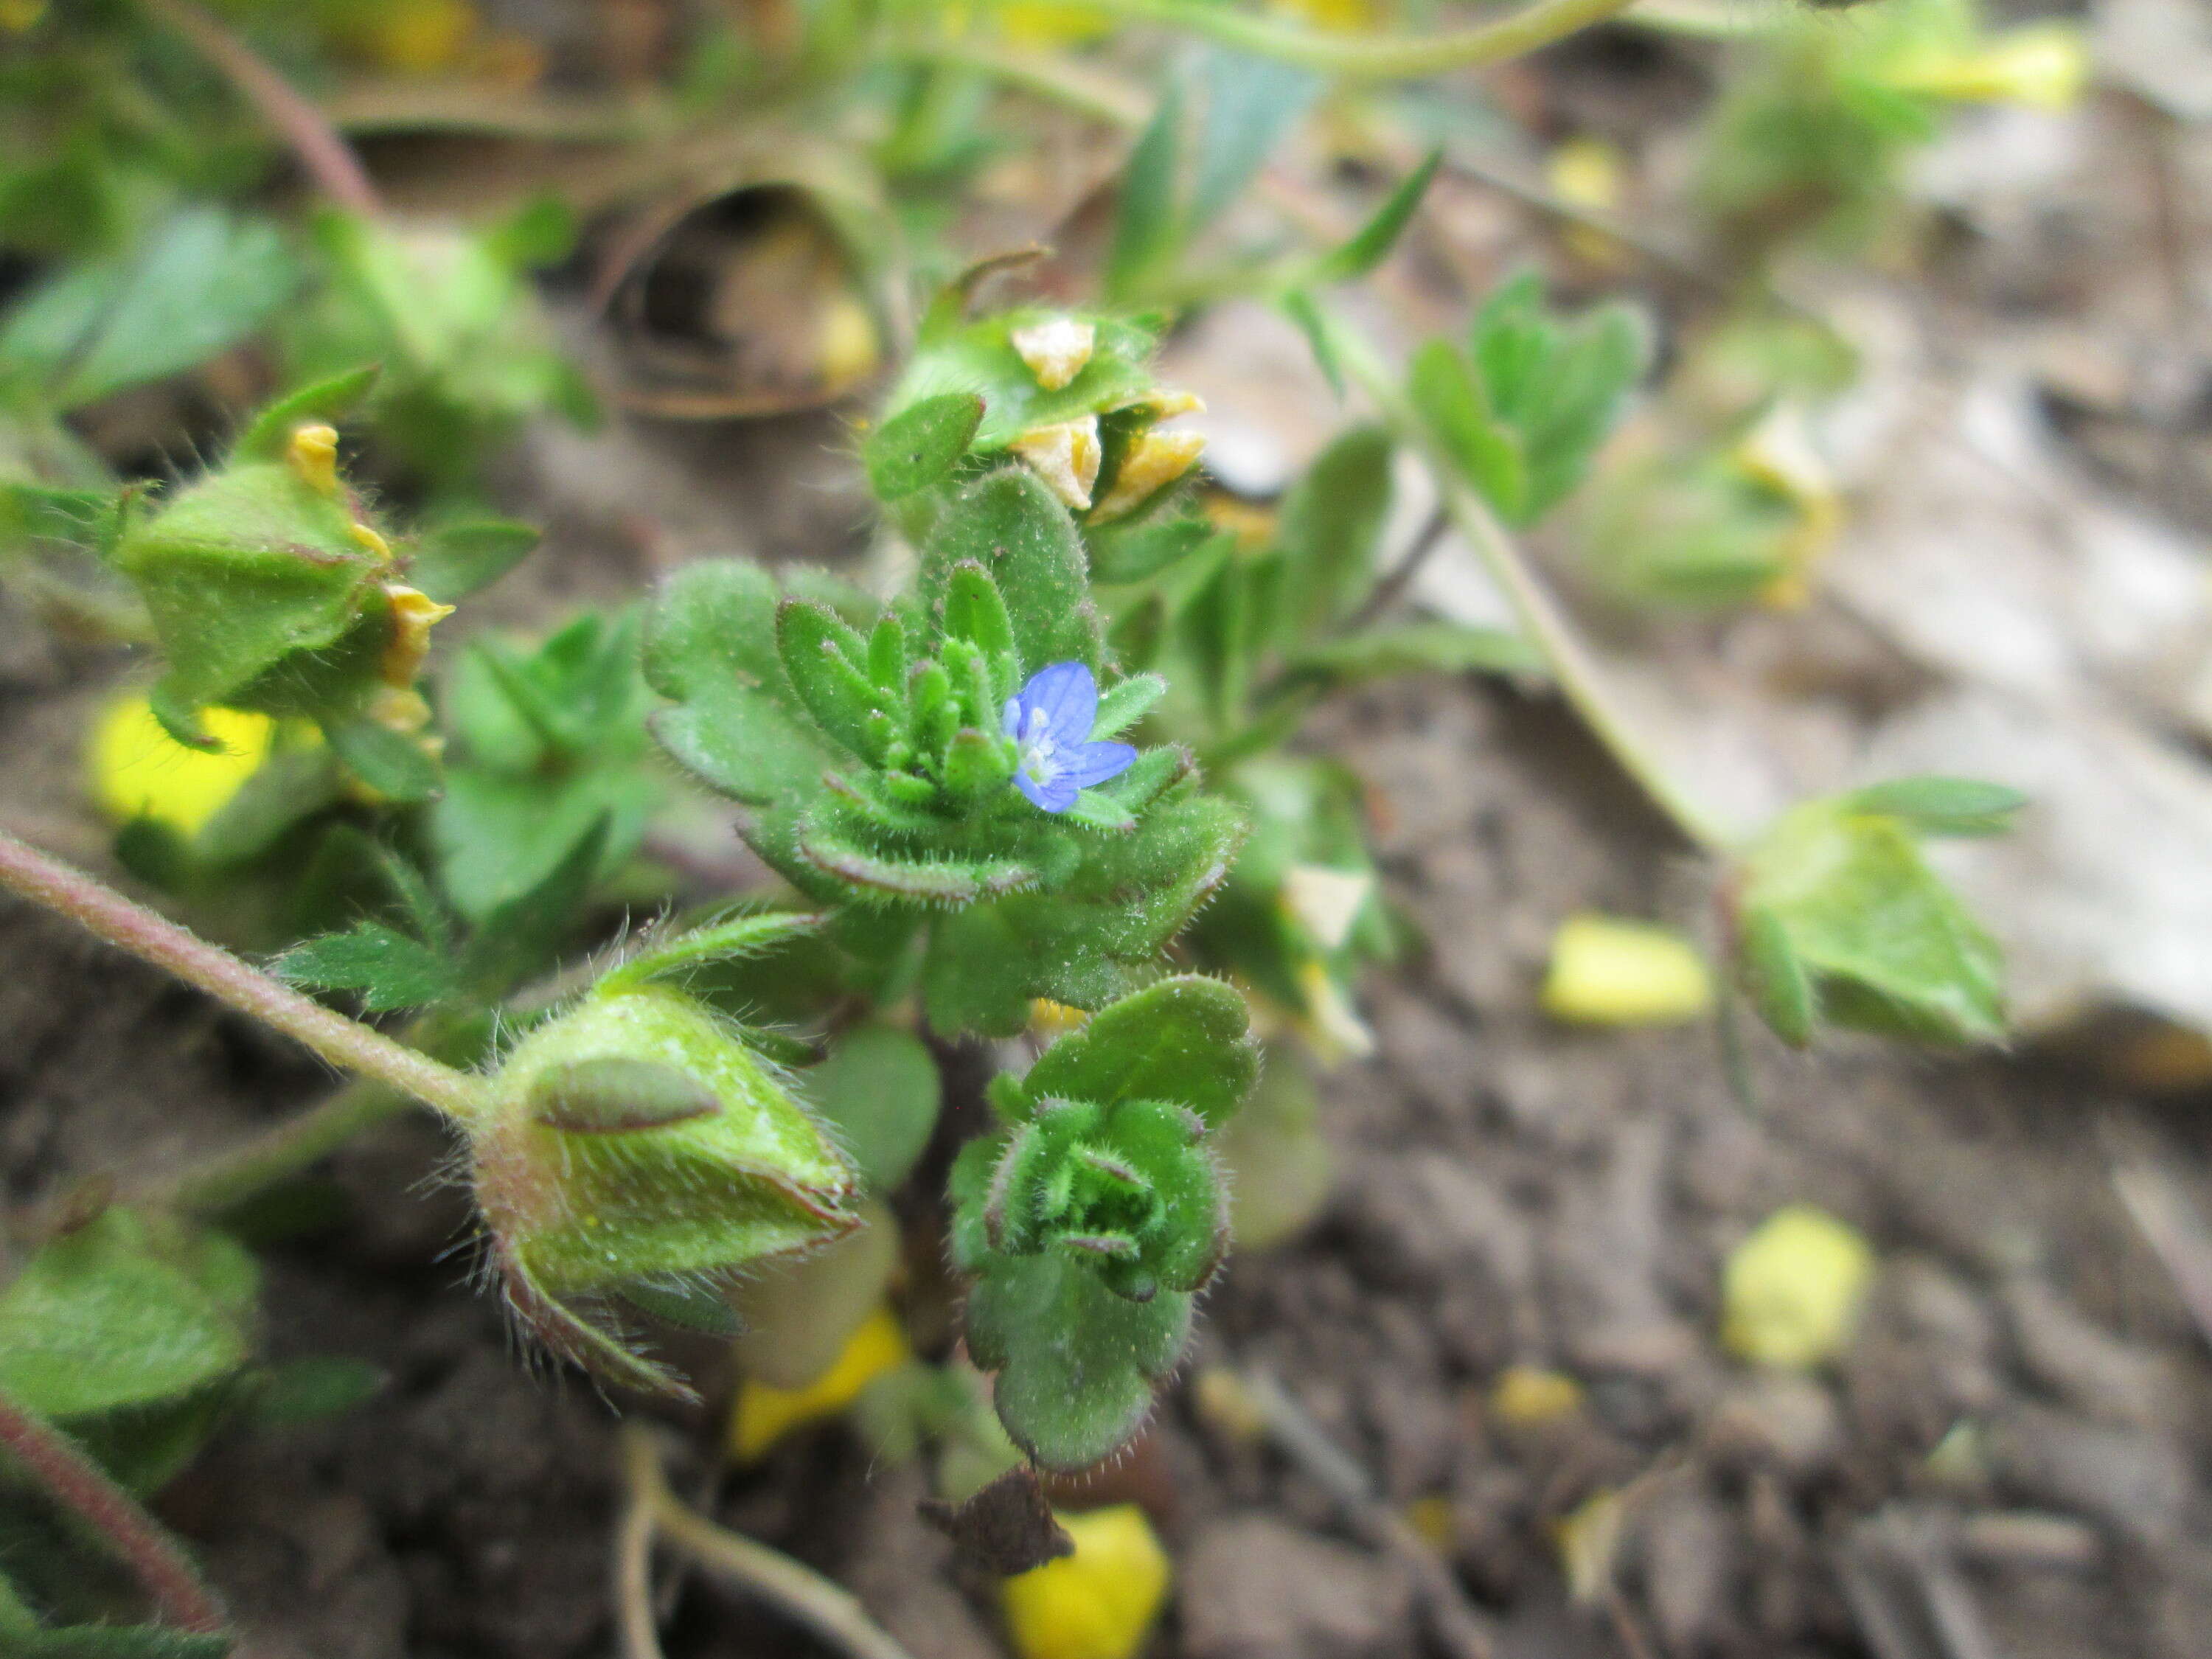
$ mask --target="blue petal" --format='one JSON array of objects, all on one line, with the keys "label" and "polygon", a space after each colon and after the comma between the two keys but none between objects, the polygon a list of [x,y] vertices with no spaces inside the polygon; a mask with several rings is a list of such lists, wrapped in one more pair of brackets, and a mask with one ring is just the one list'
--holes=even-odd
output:
[{"label": "blue petal", "polygon": [[1059,775],[1040,785],[1024,771],[1016,771],[1013,780],[1016,787],[1039,808],[1049,813],[1063,813],[1073,805],[1080,788],[1066,773]]},{"label": "blue petal", "polygon": [[1068,781],[1077,789],[1091,787],[1115,777],[1133,765],[1139,751],[1130,744],[1118,742],[1086,743],[1066,756],[1055,782]]},{"label": "blue petal", "polygon": [[1064,750],[1087,742],[1095,723],[1098,700],[1097,688],[1091,670],[1079,660],[1048,665],[1030,678],[1018,696],[1024,709],[1042,708],[1054,743]]}]

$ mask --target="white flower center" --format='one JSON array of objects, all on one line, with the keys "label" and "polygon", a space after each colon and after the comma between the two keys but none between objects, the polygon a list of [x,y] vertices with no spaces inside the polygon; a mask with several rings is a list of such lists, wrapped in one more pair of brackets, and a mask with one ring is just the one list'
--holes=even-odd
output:
[{"label": "white flower center", "polygon": [[1045,710],[1033,707],[1029,712],[1018,738],[1020,769],[1035,783],[1041,787],[1048,784],[1062,769],[1056,757],[1056,745]]}]

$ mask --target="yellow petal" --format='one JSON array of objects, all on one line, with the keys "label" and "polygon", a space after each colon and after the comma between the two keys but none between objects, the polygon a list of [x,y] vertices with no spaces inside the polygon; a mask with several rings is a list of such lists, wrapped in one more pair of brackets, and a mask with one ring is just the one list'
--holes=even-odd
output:
[{"label": "yellow petal", "polygon": [[1373,1033],[1322,961],[1310,960],[1300,965],[1295,976],[1305,1004],[1301,1030],[1323,1066],[1334,1066],[1346,1059],[1364,1059],[1374,1054],[1376,1045]]},{"label": "yellow petal", "polygon": [[1096,483],[1102,459],[1096,416],[1035,428],[1012,443],[1012,451],[1028,464],[1059,500],[1073,510],[1081,511],[1090,506],[1091,491]]},{"label": "yellow petal", "polygon": [[2057,112],[2075,104],[2090,70],[2087,47],[2078,27],[2061,21],[2023,27],[1996,36],[1976,51],[1909,55],[1889,67],[1883,77],[1897,88],[1960,101],[2007,102]]},{"label": "yellow petal", "polygon": [[1700,956],[1686,940],[1670,929],[1587,913],[1567,919],[1554,937],[1549,969],[1541,994],[1542,1007],[1556,1018],[1576,1023],[1614,1025],[1661,1025],[1683,1023],[1703,1017],[1711,1007],[1713,994],[1710,975]]},{"label": "yellow petal", "polygon": [[1848,1341],[1876,1264],[1874,1252],[1862,1234],[1832,1216],[1809,1206],[1794,1205],[1778,1211],[1737,1246],[1725,1262],[1723,1278],[1723,1343],[1733,1354],[1754,1364],[1795,1369],[1813,1368],[1837,1356]]},{"label": "yellow petal", "polygon": [[1553,1526],[1553,1533],[1572,1600],[1585,1606],[1601,1601],[1611,1584],[1620,1547],[1625,1506],[1619,1492],[1602,1489]]},{"label": "yellow petal", "polygon": [[95,724],[88,751],[92,793],[101,811],[119,823],[149,817],[188,836],[197,833],[264,762],[275,739],[276,723],[265,714],[211,707],[201,711],[203,728],[222,745],[216,751],[202,751],[178,743],[161,728],[145,697],[131,696],[110,705]]},{"label": "yellow petal", "polygon": [[1124,459],[1111,489],[1092,513],[1092,521],[1103,524],[1129,514],[1190,470],[1205,449],[1205,434],[1193,432],[1162,433],[1151,429],[1138,438]]},{"label": "yellow petal", "polygon": [[334,428],[324,423],[304,423],[294,429],[288,446],[287,456],[289,465],[301,479],[319,494],[334,497],[340,492],[336,467],[337,434]]},{"label": "yellow petal", "polygon": [[1012,1645],[1022,1659],[1131,1659],[1142,1647],[1166,1596],[1170,1577],[1170,1562],[1141,1508],[1127,1504],[1057,1517],[1075,1542],[1074,1553],[1005,1581],[1001,1587],[1003,1607]]},{"label": "yellow petal", "polygon": [[380,677],[388,687],[410,688],[428,653],[429,631],[435,623],[454,612],[455,606],[434,601],[417,589],[401,584],[386,584],[384,590],[391,606],[394,630],[386,647],[380,663]]},{"label": "yellow petal", "polygon": [[1096,330],[1094,324],[1065,316],[1054,316],[1010,331],[1011,344],[1044,390],[1058,390],[1068,385],[1089,362],[1095,347]]},{"label": "yellow petal", "polygon": [[1488,1399],[1490,1413],[1502,1425],[1519,1429],[1538,1428],[1571,1417],[1582,1408],[1585,1395],[1578,1382],[1564,1373],[1534,1365],[1516,1364],[1507,1367],[1493,1382]]},{"label": "yellow petal", "polygon": [[793,1428],[842,1413],[876,1376],[905,1362],[911,1353],[903,1329],[888,1310],[880,1308],[856,1329],[835,1364],[817,1382],[799,1389],[783,1389],[749,1380],[738,1391],[726,1438],[731,1453],[740,1461],[755,1460]]}]

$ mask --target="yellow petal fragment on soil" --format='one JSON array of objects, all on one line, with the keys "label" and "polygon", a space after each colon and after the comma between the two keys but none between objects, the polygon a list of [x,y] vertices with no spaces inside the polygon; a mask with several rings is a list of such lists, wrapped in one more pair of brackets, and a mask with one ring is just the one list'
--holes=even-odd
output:
[{"label": "yellow petal fragment on soil", "polygon": [[755,1460],[794,1428],[835,1415],[848,1407],[870,1382],[911,1357],[905,1333],[888,1309],[878,1308],[855,1331],[836,1362],[817,1382],[799,1389],[786,1389],[749,1380],[739,1389],[726,1440],[731,1452],[740,1462]]},{"label": "yellow petal fragment on soil", "polygon": [[1133,1504],[1057,1517],[1075,1543],[1074,1553],[1005,1581],[1001,1587],[1003,1609],[1014,1650],[1024,1659],[1130,1659],[1141,1650],[1164,1601],[1171,1577],[1169,1560],[1142,1510]]},{"label": "yellow petal fragment on soil", "polygon": [[1839,1219],[1811,1206],[1792,1205],[1778,1211],[1745,1238],[1729,1256],[1723,1272],[1723,1344],[1735,1356],[1754,1364],[1791,1369],[1814,1368],[1836,1357],[1848,1343],[1876,1265],[1875,1253],[1863,1235]]},{"label": "yellow petal fragment on soil", "polygon": [[1501,1425],[1518,1429],[1537,1428],[1567,1419],[1581,1410],[1586,1395],[1579,1382],[1564,1373],[1535,1365],[1518,1364],[1506,1367],[1494,1380],[1487,1400],[1491,1414]]},{"label": "yellow petal fragment on soil", "polygon": [[1711,1009],[1714,994],[1710,972],[1692,945],[1672,929],[1592,914],[1570,916],[1554,935],[1549,968],[1541,994],[1542,1006],[1555,1018],[1578,1024],[1634,1026],[1682,1024],[1702,1017]]}]

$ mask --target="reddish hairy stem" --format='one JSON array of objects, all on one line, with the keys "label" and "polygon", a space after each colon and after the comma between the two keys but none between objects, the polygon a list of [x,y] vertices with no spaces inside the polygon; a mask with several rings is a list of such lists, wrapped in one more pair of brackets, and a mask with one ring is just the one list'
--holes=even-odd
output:
[{"label": "reddish hairy stem", "polygon": [[0,831],[0,886],[70,918],[103,939],[165,970],[305,1045],[337,1066],[377,1079],[466,1125],[482,1115],[485,1091],[479,1079],[442,1064],[276,981],[228,951],[108,888],[95,878]]},{"label": "reddish hairy stem", "polygon": [[22,1464],[41,1487],[107,1542],[128,1564],[164,1620],[190,1632],[213,1634],[224,1630],[227,1621],[222,1606],[179,1547],[134,1498],[97,1466],[71,1440],[36,1415],[0,1393],[0,1446]]},{"label": "reddish hairy stem", "polygon": [[244,41],[189,0],[141,0],[146,10],[183,37],[246,99],[293,150],[301,166],[320,190],[339,205],[367,216],[381,216],[384,204],[357,155],[319,112]]}]

